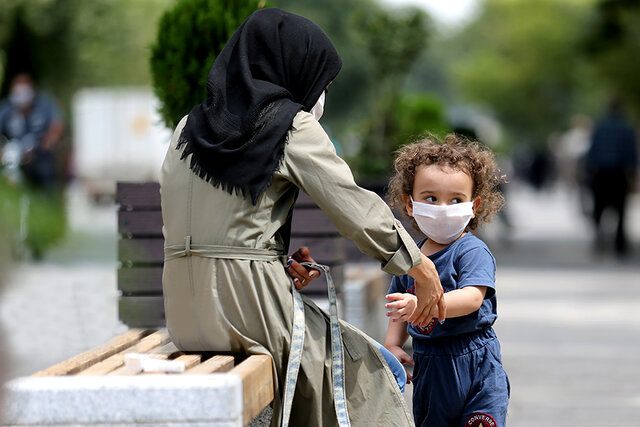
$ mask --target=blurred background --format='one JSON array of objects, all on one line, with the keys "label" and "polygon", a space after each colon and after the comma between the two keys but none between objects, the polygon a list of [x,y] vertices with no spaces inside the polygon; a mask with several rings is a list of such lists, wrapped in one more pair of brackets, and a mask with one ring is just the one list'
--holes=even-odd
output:
[{"label": "blurred background", "polygon": [[395,149],[429,132],[442,136],[454,131],[476,138],[493,149],[509,182],[502,188],[508,204],[492,224],[479,231],[497,258],[498,332],[512,389],[509,419],[510,426],[591,426],[635,424],[640,410],[640,368],[636,358],[640,348],[640,209],[637,136],[640,106],[640,2],[633,0],[318,0],[311,2],[299,0],[6,0],[0,3],[0,129],[2,143],[0,305],[0,373],[5,379],[26,375],[101,343],[127,329],[118,319],[116,278],[117,256],[116,181],[155,181],[174,126],[206,93],[206,76],[215,56],[241,21],[258,7],[276,6],[312,19],[326,31],[343,57],[343,69],[329,90],[322,122],[340,154],[350,163],[359,184],[383,194]]}]

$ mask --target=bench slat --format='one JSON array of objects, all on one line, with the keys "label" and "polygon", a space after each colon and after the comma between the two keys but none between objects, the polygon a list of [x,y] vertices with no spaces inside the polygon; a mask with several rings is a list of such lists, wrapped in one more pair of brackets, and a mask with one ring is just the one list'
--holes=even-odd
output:
[{"label": "bench slat", "polygon": [[119,310],[119,319],[125,324],[131,327],[145,328],[146,327],[164,327],[165,323],[164,303],[162,294],[150,296],[121,296],[118,302]]},{"label": "bench slat", "polygon": [[319,263],[331,266],[339,264],[344,264],[345,260],[345,238],[340,236],[330,237],[293,237],[292,235],[290,243],[290,251],[292,252],[302,246],[308,246],[311,250],[311,256]]},{"label": "bench slat", "polygon": [[143,238],[131,239],[123,238],[118,241],[118,259],[125,264],[132,263],[149,263],[162,264],[164,261],[164,238]]},{"label": "bench slat", "polygon": [[152,331],[140,329],[132,329],[102,345],[72,357],[64,361],[54,365],[44,370],[37,372],[32,375],[37,377],[44,376],[55,376],[72,375],[125,349],[130,347],[138,342],[146,336],[152,333]]},{"label": "bench slat", "polygon": [[314,208],[300,209],[294,209],[292,220],[292,236],[309,235],[339,236],[339,232],[325,213],[317,207]]},{"label": "bench slat", "polygon": [[163,225],[162,214],[160,210],[135,211],[118,210],[118,231],[120,234],[137,236],[151,236],[162,237],[162,227]]},{"label": "bench slat", "polygon": [[116,203],[125,209],[146,209],[150,208],[159,209],[161,203],[160,190],[160,186],[158,182],[146,182],[142,183],[128,182],[118,182],[116,192]]},{"label": "bench slat", "polygon": [[144,338],[136,344],[116,354],[77,373],[78,376],[94,376],[105,375],[123,366],[124,364],[124,355],[128,353],[147,353],[160,346],[162,346],[169,342],[169,336],[166,330],[160,330]]},{"label": "bench slat", "polygon": [[183,361],[185,364],[185,371],[194,367],[201,363],[201,355],[197,354],[184,354],[174,359],[178,361]]},{"label": "bench slat", "polygon": [[118,283],[118,289],[125,294],[162,294],[162,282],[163,266],[142,267],[134,266],[132,267],[122,267],[118,269],[117,279]]},{"label": "bench slat", "polygon": [[198,365],[185,371],[184,375],[185,374],[196,375],[204,375],[214,373],[222,373],[231,371],[234,365],[234,357],[232,356],[217,355],[212,357]]},{"label": "bench slat", "polygon": [[274,398],[274,390],[272,364],[271,357],[264,355],[252,355],[231,370],[231,374],[235,374],[241,377],[243,388],[243,422],[245,426],[262,411]]}]

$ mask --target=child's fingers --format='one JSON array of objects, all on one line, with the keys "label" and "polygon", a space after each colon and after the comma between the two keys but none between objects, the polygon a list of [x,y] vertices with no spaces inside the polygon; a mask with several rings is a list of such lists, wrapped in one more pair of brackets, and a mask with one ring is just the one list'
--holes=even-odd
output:
[{"label": "child's fingers", "polygon": [[403,298],[403,294],[401,293],[391,293],[393,294],[388,294],[384,297],[388,300],[391,301],[395,301],[402,300]]},{"label": "child's fingers", "polygon": [[393,310],[385,313],[387,317],[389,317],[394,321],[400,320],[401,315],[399,314],[397,310]]},{"label": "child's fingers", "polygon": [[404,301],[394,301],[396,302],[387,303],[385,304],[385,308],[390,309],[397,309],[402,308],[406,306],[406,302]]},{"label": "child's fingers", "polygon": [[414,361],[412,357],[408,354],[405,352],[402,354],[401,354],[399,359],[400,361],[403,365],[406,364],[412,366],[414,366]]}]

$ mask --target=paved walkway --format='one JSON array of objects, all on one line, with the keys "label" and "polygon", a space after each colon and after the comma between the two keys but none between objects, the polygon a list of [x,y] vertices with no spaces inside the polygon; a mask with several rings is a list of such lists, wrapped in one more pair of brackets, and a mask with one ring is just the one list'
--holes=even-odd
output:
[{"label": "paved walkway", "polygon": [[115,206],[92,206],[78,188],[72,188],[68,200],[68,219],[71,230],[64,242],[49,253],[43,262],[38,263],[30,262],[14,265],[5,284],[0,301],[0,324],[4,330],[3,356],[8,352],[8,364],[5,360],[5,377],[12,378],[30,374],[100,344],[128,329],[119,322],[117,316],[117,304],[118,292],[116,288],[117,250],[117,227]]},{"label": "paved walkway", "polygon": [[[502,344],[503,357],[512,385],[509,427],[558,426],[595,426],[640,425],[640,366],[637,361],[640,348],[640,256],[640,197],[634,196],[628,219],[635,252],[628,260],[620,261],[609,255],[598,257],[591,251],[589,225],[580,215],[573,197],[565,192],[536,193],[514,184],[509,199],[509,208],[514,227],[509,240],[503,240],[500,223],[487,228],[484,234],[498,260],[499,319],[496,328]],[[127,329],[117,321],[116,260],[116,229],[115,206],[96,207],[88,203],[78,188],[70,192],[69,212],[72,231],[65,242],[57,248],[40,264],[26,263],[15,266],[0,298],[0,323],[5,333],[0,346],[0,359],[8,378],[26,375],[102,343]]]},{"label": "paved walkway", "polygon": [[628,258],[621,261],[609,253],[601,254],[593,251],[589,223],[580,216],[577,203],[571,195],[564,192],[534,194],[522,188],[520,193],[514,193],[509,201],[514,224],[513,240],[510,245],[492,243],[498,263],[497,282],[499,318],[495,328],[501,341],[503,360],[511,381],[511,398],[508,420],[511,427],[558,426],[609,426],[640,425],[640,366],[637,361],[640,348],[640,246],[640,197],[634,196],[629,215],[629,227],[634,243],[634,253]]}]

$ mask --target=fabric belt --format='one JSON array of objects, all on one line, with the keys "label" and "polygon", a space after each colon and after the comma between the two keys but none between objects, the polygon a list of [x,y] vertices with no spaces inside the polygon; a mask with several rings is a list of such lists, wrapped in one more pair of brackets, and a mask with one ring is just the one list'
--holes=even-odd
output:
[{"label": "fabric belt", "polygon": [[225,259],[233,259],[263,261],[281,261],[286,262],[286,256],[272,250],[258,248],[199,244],[195,245],[191,245],[191,235],[185,238],[185,244],[171,245],[164,246],[165,261],[188,256],[195,256],[208,258]]},{"label": "fabric belt", "polygon": [[[331,336],[333,395],[337,419],[340,427],[349,427],[350,423],[347,409],[346,396],[344,388],[344,351],[337,310],[337,301],[334,283],[331,276],[329,267],[325,265],[305,262],[300,265],[323,271],[326,276],[328,291]],[[305,322],[304,305],[301,295],[294,286],[293,279],[291,279],[294,315],[288,364],[285,378],[281,425],[283,427],[288,426],[302,355],[306,327]],[[273,261],[280,260],[286,263],[287,257],[273,250],[245,247],[237,247],[214,245],[191,245],[191,236],[186,236],[184,245],[171,245],[165,246],[165,261],[190,256],[223,259],[234,259],[264,261]]]}]

